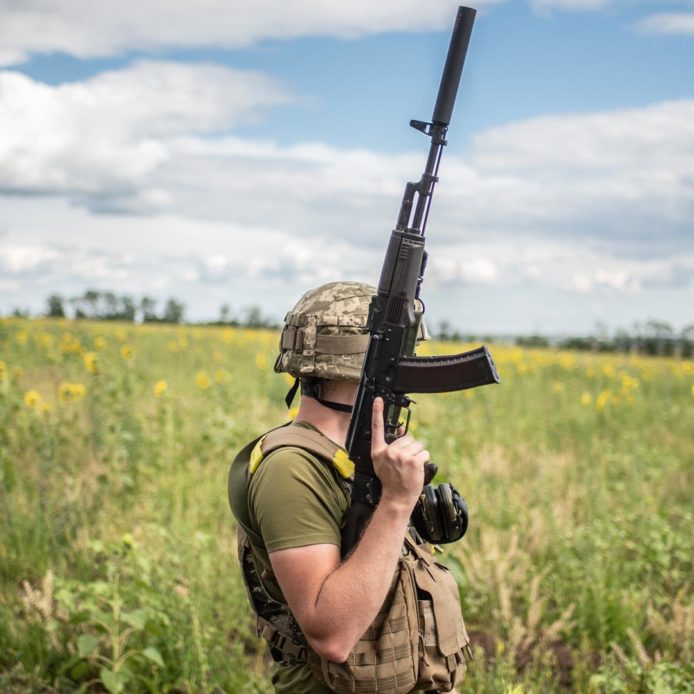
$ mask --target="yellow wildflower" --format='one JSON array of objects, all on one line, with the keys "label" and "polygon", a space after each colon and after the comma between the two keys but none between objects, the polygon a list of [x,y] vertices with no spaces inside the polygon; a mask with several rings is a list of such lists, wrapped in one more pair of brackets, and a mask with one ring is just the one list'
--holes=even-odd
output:
[{"label": "yellow wildflower", "polygon": [[602,371],[605,376],[612,379],[615,375],[615,371],[614,367],[611,362],[607,362],[602,364]]},{"label": "yellow wildflower", "polygon": [[161,397],[166,391],[168,386],[166,380],[159,380],[154,384],[152,393],[156,397]]},{"label": "yellow wildflower", "polygon": [[561,354],[559,357],[559,363],[562,369],[567,371],[571,371],[575,369],[577,365],[577,360],[574,354]]},{"label": "yellow wildflower", "polygon": [[37,409],[42,401],[42,398],[39,392],[35,390],[30,390],[25,393],[24,398],[24,405],[29,409]]},{"label": "yellow wildflower", "polygon": [[297,416],[299,408],[296,405],[289,410],[287,414],[287,418],[288,420],[292,420]]},{"label": "yellow wildflower", "polygon": [[84,385],[80,383],[73,383],[65,382],[60,384],[59,389],[59,397],[62,402],[68,403],[77,401],[86,395],[86,389]]},{"label": "yellow wildflower", "polygon": [[167,344],[167,347],[170,352],[176,352],[178,349],[178,341],[174,339],[170,339]]},{"label": "yellow wildflower", "polygon": [[292,385],[293,385],[295,381],[295,377],[290,374],[285,372],[283,375],[287,384],[291,386]]},{"label": "yellow wildflower", "polygon": [[694,383],[691,387],[691,391],[690,391],[693,398],[694,398]]},{"label": "yellow wildflower", "polygon": [[121,541],[124,546],[128,549],[133,549],[136,545],[135,539],[131,533],[126,533],[121,536]]},{"label": "yellow wildflower", "polygon": [[211,382],[208,375],[205,371],[201,371],[197,373],[195,380],[197,386],[202,390],[207,390],[211,386]]},{"label": "yellow wildflower", "polygon": [[225,343],[225,344],[229,345],[233,343],[234,339],[234,331],[228,328],[225,328],[222,334],[222,338]]},{"label": "yellow wildflower", "polygon": [[54,339],[52,335],[44,332],[40,335],[39,342],[43,347],[48,348],[53,345]]},{"label": "yellow wildflower", "polygon": [[22,332],[17,333],[16,338],[17,342],[21,345],[25,345],[27,343],[28,339],[29,336],[27,332],[23,330]]},{"label": "yellow wildflower", "polygon": [[120,353],[123,359],[129,361],[133,359],[134,355],[134,350],[131,346],[127,344],[123,344],[120,349]]},{"label": "yellow wildflower", "polygon": [[107,340],[102,336],[95,337],[93,342],[95,347],[98,351],[102,351],[106,350],[107,346]]},{"label": "yellow wildflower", "polygon": [[603,390],[597,397],[595,404],[596,410],[599,412],[603,411],[608,403],[612,398],[612,393],[610,389]]},{"label": "yellow wildflower", "polygon": [[228,372],[222,369],[215,369],[215,381],[221,385],[226,384],[230,380],[230,376]]},{"label": "yellow wildflower", "polygon": [[267,358],[265,354],[263,353],[259,353],[256,355],[255,362],[256,364],[259,369],[264,370],[267,366]]},{"label": "yellow wildflower", "polygon": [[560,381],[554,381],[552,384],[552,388],[553,392],[558,393],[562,393],[565,389],[564,383]]},{"label": "yellow wildflower", "polygon": [[80,340],[70,333],[65,331],[61,337],[60,346],[61,351],[65,353],[79,353],[81,350],[81,345]]},{"label": "yellow wildflower", "polygon": [[1,360],[0,361],[0,380],[4,380],[6,379],[8,374],[7,370],[7,366],[5,362]]},{"label": "yellow wildflower", "polygon": [[92,374],[96,374],[100,372],[99,366],[98,357],[95,352],[87,352],[84,356],[84,361],[86,369]]},{"label": "yellow wildflower", "polygon": [[590,406],[592,402],[592,396],[589,392],[585,391],[584,391],[581,396],[581,404],[585,407]]},{"label": "yellow wildflower", "polygon": [[629,374],[625,372],[620,372],[620,378],[623,392],[628,393],[633,390],[639,388],[639,380],[633,377]]}]

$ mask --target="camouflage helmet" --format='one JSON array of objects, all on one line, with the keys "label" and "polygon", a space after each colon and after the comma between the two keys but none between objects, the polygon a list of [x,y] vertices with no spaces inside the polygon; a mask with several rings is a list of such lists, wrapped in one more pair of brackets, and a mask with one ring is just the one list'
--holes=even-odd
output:
[{"label": "camouflage helmet", "polygon": [[336,380],[358,381],[369,338],[367,324],[370,301],[376,290],[373,286],[361,283],[342,281],[326,284],[305,293],[291,311],[286,314],[280,340],[280,351],[273,370],[278,373],[285,372],[297,378],[314,378]]}]

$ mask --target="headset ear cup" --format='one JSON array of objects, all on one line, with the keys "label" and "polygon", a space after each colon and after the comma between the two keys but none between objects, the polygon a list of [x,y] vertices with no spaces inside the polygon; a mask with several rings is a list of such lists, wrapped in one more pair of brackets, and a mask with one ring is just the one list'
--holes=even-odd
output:
[{"label": "headset ear cup", "polygon": [[425,485],[423,488],[412,515],[412,521],[415,528],[418,533],[425,542],[436,542],[431,537],[436,531],[435,522],[433,516],[431,485]]},{"label": "headset ear cup", "polygon": [[455,488],[451,485],[452,498],[456,516],[455,529],[455,535],[456,539],[462,538],[466,533],[468,526],[469,517],[467,504],[465,500]]},{"label": "headset ear cup", "polygon": [[448,483],[443,483],[435,487],[431,485],[425,485],[412,515],[412,523],[423,540],[432,544],[444,544],[456,541],[465,534],[468,523],[467,505],[456,489]]},{"label": "headset ear cup", "polygon": [[454,530],[456,511],[453,503],[453,499],[450,485],[446,483],[439,484],[438,491],[440,496],[439,507],[439,512],[443,529],[443,536],[448,542],[454,535]]},{"label": "headset ear cup", "polygon": [[426,485],[424,489],[426,501],[426,514],[430,537],[429,542],[438,543],[442,530],[439,518],[439,507],[436,490],[432,485]]}]

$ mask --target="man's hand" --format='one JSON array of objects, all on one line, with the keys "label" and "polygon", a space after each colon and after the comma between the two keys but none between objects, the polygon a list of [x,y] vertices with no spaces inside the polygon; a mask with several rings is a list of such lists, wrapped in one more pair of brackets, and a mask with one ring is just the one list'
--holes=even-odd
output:
[{"label": "man's hand", "polygon": [[430,454],[422,444],[407,434],[388,444],[385,439],[383,413],[385,407],[381,397],[374,399],[373,410],[371,455],[375,471],[382,485],[381,503],[393,504],[409,511],[413,508],[422,491],[424,483],[424,465],[430,460]]}]

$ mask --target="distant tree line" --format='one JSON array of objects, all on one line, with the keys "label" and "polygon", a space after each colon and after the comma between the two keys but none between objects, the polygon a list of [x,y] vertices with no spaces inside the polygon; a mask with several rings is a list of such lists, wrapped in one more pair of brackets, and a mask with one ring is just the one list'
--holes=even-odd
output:
[{"label": "distant tree line", "polygon": [[[147,296],[137,299],[127,295],[119,295],[112,291],[105,291],[88,289],[82,295],[67,299],[58,294],[51,294],[46,301],[46,315],[50,317],[72,317],[76,319],[120,321],[130,322],[165,323],[182,323],[184,319],[185,306],[174,298],[167,299],[161,311],[157,311],[157,300]],[[72,311],[70,316],[70,306]]]},{"label": "distant tree line", "polygon": [[564,348],[602,352],[616,352],[663,356],[679,356],[687,358],[694,356],[694,323],[687,325],[678,333],[666,322],[655,320],[650,320],[643,324],[635,324],[631,330],[619,329],[612,336],[604,329],[597,330],[597,336],[583,337],[570,337],[559,341],[559,346]]},{"label": "distant tree line", "polygon": [[650,320],[642,324],[634,324],[630,330],[620,329],[611,335],[605,325],[597,324],[594,335],[581,337],[571,336],[559,338],[535,334],[511,337],[466,334],[454,329],[448,321],[441,322],[434,337],[444,340],[472,342],[488,342],[511,341],[519,346],[537,348],[557,347],[585,351],[612,353],[628,353],[659,356],[678,356],[686,358],[694,357],[694,323],[687,325],[678,333],[666,321]]},{"label": "distant tree line", "polygon": [[272,318],[264,315],[260,307],[256,306],[251,306],[244,309],[241,316],[234,316],[228,304],[224,304],[220,307],[219,318],[215,321],[210,322],[210,324],[217,325],[223,325],[252,328],[255,329],[279,329],[280,325]]},{"label": "distant tree line", "polygon": [[[44,315],[48,317],[93,320],[177,324],[185,322],[185,304],[173,298],[167,299],[159,310],[157,300],[146,295],[138,299],[128,295],[120,295],[112,291],[89,289],[79,296],[67,298],[59,294],[52,294],[46,298],[46,309]],[[212,325],[221,325],[262,329],[278,329],[279,325],[273,318],[266,316],[258,306],[245,307],[238,315],[233,314],[229,304],[223,304],[219,310],[219,317],[215,320],[204,323]],[[12,314],[17,317],[30,317],[30,311],[15,309]]]}]

